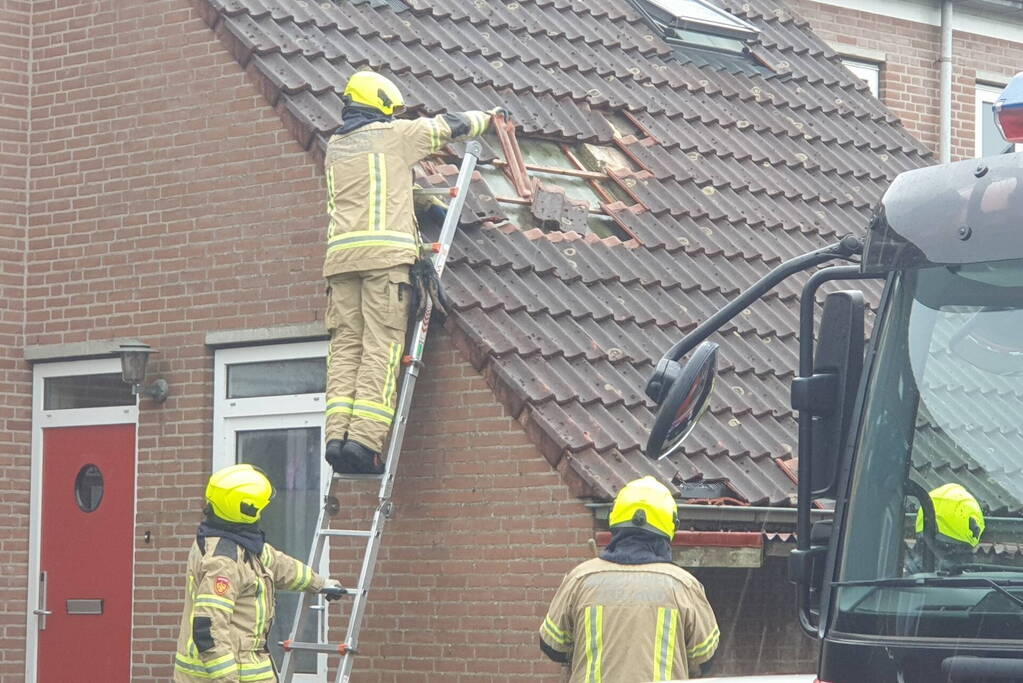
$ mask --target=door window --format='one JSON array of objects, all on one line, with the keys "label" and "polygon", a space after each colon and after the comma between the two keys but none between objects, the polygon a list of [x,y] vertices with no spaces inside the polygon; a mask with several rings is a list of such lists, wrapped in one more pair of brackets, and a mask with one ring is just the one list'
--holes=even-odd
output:
[{"label": "door window", "polygon": [[103,477],[99,468],[93,464],[87,464],[79,470],[75,483],[75,497],[77,505],[82,511],[90,513],[96,510],[102,500],[104,489]]}]

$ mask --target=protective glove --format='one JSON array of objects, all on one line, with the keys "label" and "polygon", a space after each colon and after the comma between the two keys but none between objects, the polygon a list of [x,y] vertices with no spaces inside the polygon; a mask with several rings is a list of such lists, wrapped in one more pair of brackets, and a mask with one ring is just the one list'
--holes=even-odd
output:
[{"label": "protective glove", "polygon": [[496,106],[488,111],[487,113],[494,117],[500,116],[508,120],[510,117],[510,113],[505,107],[501,106]]},{"label": "protective glove", "polygon": [[410,278],[412,293],[411,311],[415,321],[422,319],[426,311],[427,300],[433,303],[433,318],[442,324],[448,313],[449,305],[431,260],[427,258],[420,258],[412,267],[410,271]]},{"label": "protective glove", "polygon": [[329,602],[337,600],[344,596],[348,591],[344,588],[343,588],[340,582],[334,579],[327,579],[323,587],[320,592],[325,598]]},{"label": "protective glove", "polygon": [[429,205],[425,212],[427,218],[442,225],[447,215],[447,206],[438,199],[437,201]]}]

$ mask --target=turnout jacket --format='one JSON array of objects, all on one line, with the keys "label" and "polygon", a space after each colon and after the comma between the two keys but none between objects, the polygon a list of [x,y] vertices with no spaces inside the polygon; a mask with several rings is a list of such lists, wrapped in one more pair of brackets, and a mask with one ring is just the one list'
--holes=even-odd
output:
[{"label": "turnout jacket", "polygon": [[491,115],[480,110],[412,120],[390,119],[376,120],[345,132],[337,132],[329,139],[325,159],[325,169],[329,223],[323,275],[327,277],[350,272],[380,269],[415,263],[419,255],[419,237],[413,209],[413,166],[452,140],[480,136],[490,123]]},{"label": "turnout jacket", "polygon": [[621,564],[596,558],[578,565],[565,577],[552,602],[540,630],[541,644],[549,655],[562,655],[571,668],[570,683],[641,683],[687,678],[713,656],[720,638],[715,617],[699,581],[685,570],[669,562]]},{"label": "turnout jacket", "polygon": [[186,597],[175,659],[174,681],[179,683],[214,680],[223,683],[276,680],[276,673],[267,649],[266,640],[275,609],[275,590],[318,592],[326,581],[303,563],[263,542],[261,553],[254,554],[229,538],[210,536],[193,542],[188,561]]}]

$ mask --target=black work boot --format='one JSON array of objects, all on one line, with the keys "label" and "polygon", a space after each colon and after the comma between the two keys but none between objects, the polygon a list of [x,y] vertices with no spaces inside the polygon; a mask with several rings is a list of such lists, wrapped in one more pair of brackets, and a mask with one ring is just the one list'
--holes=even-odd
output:
[{"label": "black work boot", "polygon": [[333,439],[327,442],[325,450],[325,459],[335,472],[342,472],[342,453],[345,442],[343,440]]},{"label": "black work boot", "polygon": [[384,468],[381,454],[356,441],[349,440],[343,445],[341,459],[346,473],[383,474]]}]

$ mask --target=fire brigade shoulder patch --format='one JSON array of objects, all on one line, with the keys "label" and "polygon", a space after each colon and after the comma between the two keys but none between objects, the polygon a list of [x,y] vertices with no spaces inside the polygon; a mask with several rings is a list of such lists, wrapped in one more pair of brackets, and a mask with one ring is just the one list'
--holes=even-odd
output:
[{"label": "fire brigade shoulder patch", "polygon": [[228,578],[222,576],[218,576],[215,580],[214,585],[214,590],[217,595],[223,595],[231,588],[231,584]]}]

